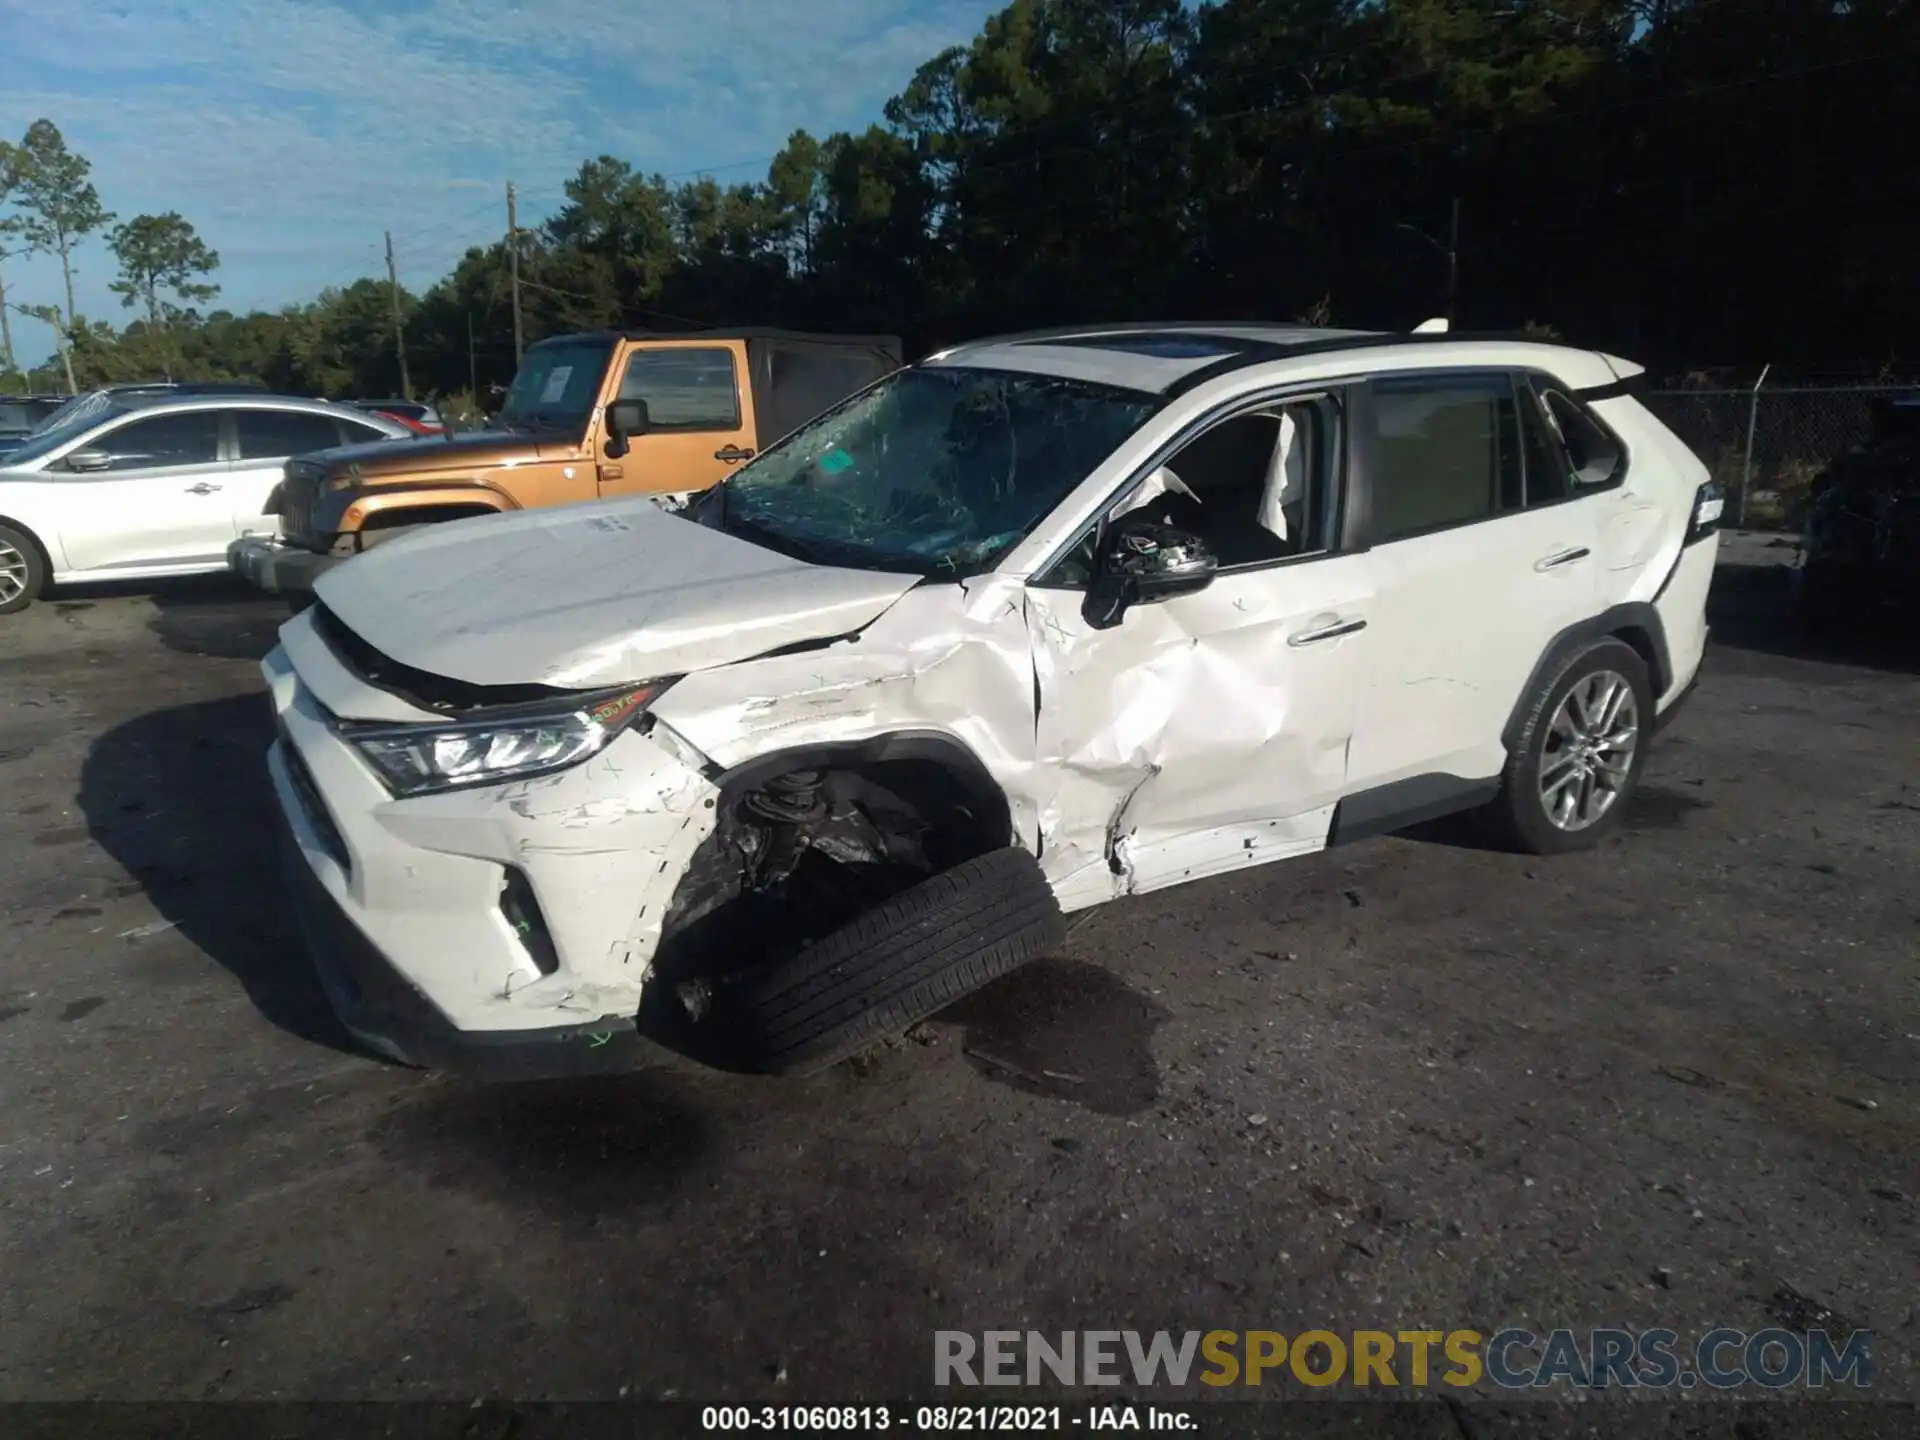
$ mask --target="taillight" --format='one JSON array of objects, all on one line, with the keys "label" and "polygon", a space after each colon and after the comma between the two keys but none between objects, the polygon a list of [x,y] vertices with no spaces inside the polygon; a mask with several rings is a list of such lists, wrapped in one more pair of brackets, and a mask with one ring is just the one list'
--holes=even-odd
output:
[{"label": "taillight", "polygon": [[1692,509],[1685,543],[1691,544],[1718,530],[1724,508],[1724,493],[1717,483],[1710,481],[1698,487]]}]

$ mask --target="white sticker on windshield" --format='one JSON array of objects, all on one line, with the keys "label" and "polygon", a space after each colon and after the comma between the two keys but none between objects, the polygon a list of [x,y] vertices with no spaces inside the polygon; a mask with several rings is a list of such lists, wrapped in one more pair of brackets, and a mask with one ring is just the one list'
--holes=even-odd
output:
[{"label": "white sticker on windshield", "polygon": [[587,527],[606,532],[626,532],[631,528],[624,520],[616,516],[605,515],[586,518]]},{"label": "white sticker on windshield", "polygon": [[549,374],[539,402],[543,405],[560,403],[564,398],[566,386],[572,372],[572,366],[558,366]]}]

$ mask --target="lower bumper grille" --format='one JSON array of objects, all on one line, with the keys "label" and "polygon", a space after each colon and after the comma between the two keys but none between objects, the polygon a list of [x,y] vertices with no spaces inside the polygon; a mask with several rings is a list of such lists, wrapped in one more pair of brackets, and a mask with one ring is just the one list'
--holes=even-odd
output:
[{"label": "lower bumper grille", "polygon": [[290,781],[306,818],[329,855],[341,868],[344,873],[350,874],[352,868],[347,848],[335,822],[331,818],[309,769],[283,727],[280,732],[280,748]]}]

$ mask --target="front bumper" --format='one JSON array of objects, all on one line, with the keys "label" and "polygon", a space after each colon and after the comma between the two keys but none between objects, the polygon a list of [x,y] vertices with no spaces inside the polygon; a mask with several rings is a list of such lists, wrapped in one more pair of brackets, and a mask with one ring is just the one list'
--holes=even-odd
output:
[{"label": "front bumper", "polygon": [[311,592],[319,574],[339,563],[342,557],[316,553],[287,543],[275,537],[247,536],[232,542],[227,551],[229,568],[250,584],[274,594],[301,594]]},{"label": "front bumper", "polygon": [[[548,776],[402,799],[392,798],[306,682],[306,668],[339,667],[317,678],[336,703],[358,682],[321,646],[303,615],[282,631],[287,643],[263,662],[280,731],[267,762],[281,814],[293,904],[331,1002],[347,1028],[371,1048],[409,1063],[537,1074],[631,1064],[636,1018],[664,921],[681,876],[714,823],[713,788],[702,775],[644,735],[630,729],[592,759]],[[509,886],[533,902],[508,904]]]},{"label": "front bumper", "polygon": [[307,861],[291,824],[281,824],[281,862],[292,910],[325,995],[344,1028],[369,1051],[404,1064],[453,1071],[499,1080],[630,1070],[648,1050],[630,1016],[607,1016],[593,1023],[518,1031],[461,1032],[385,958],[332,897]]}]

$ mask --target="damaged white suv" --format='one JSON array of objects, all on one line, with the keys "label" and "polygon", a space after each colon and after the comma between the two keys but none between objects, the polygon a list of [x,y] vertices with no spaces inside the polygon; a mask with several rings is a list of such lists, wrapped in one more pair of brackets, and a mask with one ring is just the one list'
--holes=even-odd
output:
[{"label": "damaged white suv", "polygon": [[1720,501],[1701,463],[1627,392],[1636,365],[1541,342],[1238,325],[1051,331],[962,345],[897,372],[786,437],[679,515],[639,498],[462,521],[388,544],[328,573],[265,663],[280,732],[269,756],[303,920],[330,996],[350,1030],[384,1053],[425,1064],[544,1051],[589,1066],[649,1034],[716,1062],[787,1071],[822,1064],[899,1030],[1059,942],[1063,912],[1380,833],[1450,811],[1480,809],[1518,846],[1545,853],[1590,846],[1621,819],[1653,735],[1695,681]]}]

